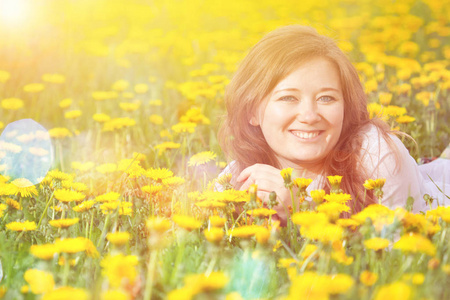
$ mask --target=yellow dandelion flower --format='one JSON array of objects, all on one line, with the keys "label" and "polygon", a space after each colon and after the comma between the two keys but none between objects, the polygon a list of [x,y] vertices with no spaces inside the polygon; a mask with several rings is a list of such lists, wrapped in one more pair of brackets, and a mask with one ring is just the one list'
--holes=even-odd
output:
[{"label": "yellow dandelion flower", "polygon": [[335,175],[333,176],[327,176],[328,179],[331,185],[333,185],[340,184],[343,176]]},{"label": "yellow dandelion flower", "polygon": [[49,130],[49,134],[51,138],[60,139],[67,137],[71,137],[74,135],[66,128],[53,128]]},{"label": "yellow dandelion flower", "polygon": [[21,204],[17,201],[13,199],[9,198],[7,198],[6,197],[5,202],[8,206],[17,210],[22,210],[23,208]]},{"label": "yellow dandelion flower", "polygon": [[79,237],[78,238],[74,238],[58,239],[55,241],[55,245],[59,252],[67,253],[72,254],[80,252],[86,251],[86,242],[85,238]]},{"label": "yellow dandelion flower", "polygon": [[364,241],[364,244],[367,249],[369,249],[376,250],[376,251],[384,249],[388,247],[390,242],[389,241],[389,240],[383,238],[375,237],[376,238],[371,238],[369,239]]},{"label": "yellow dandelion flower", "polygon": [[193,217],[189,216],[177,215],[173,215],[172,218],[173,222],[179,226],[189,231],[200,228],[202,224],[203,223],[197,220]]},{"label": "yellow dandelion flower", "polygon": [[85,212],[89,210],[95,205],[96,201],[94,200],[88,200],[83,202],[82,202],[78,205],[73,207],[72,209],[76,212]]},{"label": "yellow dandelion flower", "polygon": [[111,255],[106,256],[100,263],[102,270],[102,274],[107,277],[111,286],[116,288],[121,286],[125,282],[132,285],[135,281],[138,275],[137,270],[138,260],[137,256],[131,255],[126,256],[122,254],[118,254],[113,256]]},{"label": "yellow dandelion flower", "polygon": [[280,171],[280,174],[283,179],[286,185],[287,184],[291,183],[292,172],[294,170],[291,168],[285,168]]},{"label": "yellow dandelion flower", "polygon": [[62,181],[61,182],[61,186],[66,189],[72,189],[79,192],[83,192],[88,190],[88,188],[86,184],[80,182]]},{"label": "yellow dandelion flower", "polygon": [[311,239],[319,241],[325,244],[329,244],[342,239],[344,230],[340,226],[333,224],[327,224],[323,225],[319,224],[315,224],[310,226],[302,226],[300,229],[300,233],[304,236]]},{"label": "yellow dandelion flower", "polygon": [[120,202],[118,201],[111,201],[109,202],[105,202],[101,205],[100,206],[101,211],[102,209],[102,213],[106,215],[111,213],[117,209],[119,208]]},{"label": "yellow dandelion flower", "polygon": [[[3,217],[4,213],[4,212],[8,207],[6,204],[0,203],[0,217]],[[0,187],[1,189],[1,184]]]},{"label": "yellow dandelion flower", "polygon": [[52,259],[59,251],[55,244],[43,244],[39,245],[32,245],[30,248],[30,252],[32,255],[41,259],[48,260]]},{"label": "yellow dandelion flower", "polygon": [[86,300],[90,299],[88,294],[84,289],[69,287],[60,287],[58,288],[53,290],[43,295],[42,300],[57,300],[61,299],[72,300]]},{"label": "yellow dandelion flower", "polygon": [[162,180],[162,184],[170,188],[174,188],[181,185],[185,183],[185,179],[181,177],[175,176],[167,178],[166,178]]},{"label": "yellow dandelion flower", "polygon": [[434,256],[436,252],[436,248],[429,239],[418,234],[410,233],[409,235],[405,235],[401,236],[400,240],[395,243],[393,248],[398,249],[406,253],[418,253],[416,252],[424,253],[430,256]]},{"label": "yellow dandelion flower", "polygon": [[396,122],[401,124],[405,124],[413,122],[416,120],[414,117],[406,115],[402,115],[404,116],[401,116],[397,118],[396,117]]},{"label": "yellow dandelion flower", "polygon": [[5,83],[10,77],[10,73],[4,70],[0,70],[0,81],[1,83]]},{"label": "yellow dandelion flower", "polygon": [[331,254],[331,258],[337,262],[338,263],[347,266],[353,263],[354,259],[352,256],[348,257],[345,252],[345,250],[339,250],[337,251],[333,251]]},{"label": "yellow dandelion flower", "polygon": [[25,281],[29,284],[32,293],[37,294],[44,294],[52,290],[53,290],[55,283],[52,274],[44,271],[42,271],[35,269],[29,269],[24,273],[24,277]]},{"label": "yellow dandelion flower", "polygon": [[74,101],[70,98],[66,98],[62,100],[59,103],[59,107],[64,109],[70,107],[73,102]]},{"label": "yellow dandelion flower", "polygon": [[164,121],[163,117],[159,115],[155,114],[152,114],[151,116],[150,114],[149,121],[152,123],[156,125],[162,125]]},{"label": "yellow dandelion flower", "polygon": [[[29,293],[30,289],[31,288],[27,285],[23,285],[20,290],[20,291],[22,294],[26,294]],[[1,294],[0,297],[1,299]]]},{"label": "yellow dandelion flower", "polygon": [[100,165],[96,167],[96,171],[103,174],[112,173],[116,171],[117,169],[117,165],[113,163],[107,163]]},{"label": "yellow dandelion flower", "polygon": [[293,181],[294,185],[299,188],[301,189],[305,189],[311,184],[313,180],[308,178],[295,178]]},{"label": "yellow dandelion flower", "polygon": [[223,227],[225,225],[226,221],[226,219],[218,216],[210,216],[209,219],[211,226],[216,227]]},{"label": "yellow dandelion flower", "polygon": [[59,228],[67,228],[78,223],[79,223],[79,218],[75,218],[71,219],[66,219],[50,220],[49,223],[51,226]]},{"label": "yellow dandelion flower", "polygon": [[131,235],[127,232],[116,232],[114,233],[108,233],[106,237],[108,241],[109,241],[116,246],[118,246],[125,245],[129,240]]},{"label": "yellow dandelion flower", "polygon": [[196,154],[191,157],[188,162],[188,166],[197,166],[205,164],[216,159],[216,155],[214,152],[210,151],[205,151]]},{"label": "yellow dandelion flower", "polygon": [[119,208],[119,215],[132,216],[133,212],[132,206],[134,205],[130,202],[121,202]]},{"label": "yellow dandelion flower", "polygon": [[310,226],[316,224],[322,224],[324,225],[329,223],[327,214],[321,213],[308,211],[304,211],[306,212],[300,212],[293,214],[292,219],[293,223],[302,226]]},{"label": "yellow dandelion flower", "polygon": [[338,219],[340,214],[343,212],[349,212],[351,208],[344,204],[336,202],[325,202],[327,203],[323,203],[316,208],[319,213],[323,213],[327,215],[330,221],[334,221]]},{"label": "yellow dandelion flower", "polygon": [[195,127],[196,129],[197,124],[193,122],[181,122],[172,126],[171,129],[176,133],[184,133],[186,132],[191,133],[195,132]]},{"label": "yellow dandelion flower", "polygon": [[78,118],[82,115],[82,111],[80,110],[73,110],[71,111],[65,112],[64,117],[66,119],[74,119]]},{"label": "yellow dandelion flower", "polygon": [[384,285],[379,288],[374,299],[374,300],[393,299],[410,299],[412,295],[412,293],[411,289],[407,284],[400,282],[395,282],[393,283]]},{"label": "yellow dandelion flower", "polygon": [[129,86],[130,85],[128,81],[121,79],[123,80],[118,80],[113,83],[111,87],[111,89],[117,91],[121,92],[126,90]]},{"label": "yellow dandelion flower", "polygon": [[376,180],[371,179],[365,180],[364,184],[362,185],[368,190],[372,190],[378,188],[382,188],[384,185],[386,181],[386,179],[384,178],[380,178],[378,179],[374,179]]},{"label": "yellow dandelion flower", "polygon": [[152,217],[148,219],[146,223],[146,228],[147,226],[148,230],[155,232],[162,233],[166,231],[170,228],[171,228],[171,223],[169,220],[159,217]]},{"label": "yellow dandelion flower", "polygon": [[9,98],[1,100],[1,104],[2,108],[8,110],[17,110],[24,107],[24,101],[18,98]]},{"label": "yellow dandelion flower", "polygon": [[141,188],[142,191],[149,195],[154,196],[160,193],[163,187],[164,186],[158,185],[146,185]]},{"label": "yellow dandelion flower", "polygon": [[249,210],[248,209],[247,214],[252,216],[255,217],[260,217],[260,218],[264,217],[268,217],[277,213],[275,210],[266,208],[256,208],[258,209]]},{"label": "yellow dandelion flower", "polygon": [[196,206],[202,208],[214,209],[215,208],[222,208],[226,207],[226,204],[222,202],[210,200],[204,200],[206,201],[202,201],[195,203]]},{"label": "yellow dandelion flower", "polygon": [[74,175],[71,175],[60,171],[56,169],[49,171],[47,175],[48,176],[53,179],[55,179],[63,181],[71,181],[74,179]]},{"label": "yellow dandelion flower", "polygon": [[123,128],[135,126],[136,125],[136,121],[134,119],[126,117],[121,117],[123,118],[116,118],[112,119],[109,121],[104,122],[103,126],[102,131],[106,132],[111,131],[119,130]]},{"label": "yellow dandelion flower", "polygon": [[158,150],[158,155],[162,155],[166,150],[171,149],[177,149],[181,147],[181,144],[172,142],[166,142],[159,144],[155,146],[154,147],[155,150]]},{"label": "yellow dandelion flower", "polygon": [[98,101],[102,101],[107,100],[114,99],[118,97],[118,93],[115,91],[96,91],[91,94],[94,100]]},{"label": "yellow dandelion flower", "polygon": [[356,221],[352,219],[338,219],[336,222],[336,224],[342,227],[346,227],[351,229],[354,230],[360,225],[359,222]]},{"label": "yellow dandelion flower", "polygon": [[28,93],[37,93],[42,91],[46,87],[43,84],[39,83],[30,83],[32,84],[28,84],[23,87],[23,90]]},{"label": "yellow dandelion flower", "polygon": [[235,237],[242,238],[250,238],[256,234],[258,226],[254,225],[244,225],[246,226],[242,226],[235,228],[228,233],[228,235]]},{"label": "yellow dandelion flower", "polygon": [[0,299],[3,298],[4,295],[6,294],[7,290],[6,286],[2,285],[1,287],[0,285]]},{"label": "yellow dandelion flower", "polygon": [[204,274],[195,274],[187,275],[184,279],[185,286],[187,286],[194,290],[194,294],[205,292],[210,292],[214,291],[219,290],[225,287],[229,281],[229,278],[222,272],[211,272],[208,277]]},{"label": "yellow dandelion flower", "polygon": [[135,102],[123,102],[119,103],[119,107],[124,111],[128,112],[132,112],[138,110],[140,108],[141,104],[140,100]]},{"label": "yellow dandelion flower", "polygon": [[324,192],[326,191],[319,189],[321,190],[312,190],[310,193],[310,195],[313,201],[318,204],[322,203],[324,199],[326,193]]},{"label": "yellow dandelion flower", "polygon": [[406,108],[392,105],[390,105],[384,108],[384,113],[389,116],[396,117],[398,117],[406,114],[407,112]]},{"label": "yellow dandelion flower", "polygon": [[147,92],[149,88],[147,84],[141,83],[143,84],[136,84],[134,87],[134,91],[138,94],[143,94]]},{"label": "yellow dandelion flower", "polygon": [[364,224],[365,220],[370,217],[376,230],[379,231],[381,230],[383,226],[392,224],[394,220],[395,213],[387,207],[383,205],[377,204],[373,204],[368,206],[362,211],[356,214],[351,216],[352,219],[356,221],[360,224]]},{"label": "yellow dandelion flower", "polygon": [[329,284],[327,288],[329,293],[333,295],[339,294],[343,294],[347,293],[353,286],[354,284],[354,279],[350,276],[346,274],[337,274],[333,275],[328,275],[329,280]]},{"label": "yellow dandelion flower", "polygon": [[222,239],[224,235],[224,233],[222,229],[215,227],[213,227],[208,230],[205,230],[204,233],[205,237],[209,242],[214,243],[219,243]]},{"label": "yellow dandelion flower", "polygon": [[326,276],[320,275],[316,273],[307,271],[302,274],[293,277],[292,280],[291,286],[289,290],[289,294],[287,299],[329,299],[329,295],[328,288],[329,281]]},{"label": "yellow dandelion flower", "polygon": [[11,192],[15,195],[19,195],[22,197],[26,197],[37,196],[38,194],[36,187],[29,180],[25,178],[19,178],[14,180],[13,180],[10,185]]},{"label": "yellow dandelion flower", "polygon": [[113,202],[119,199],[121,195],[122,194],[120,194],[116,192],[109,192],[104,194],[103,194],[96,197],[94,200],[97,202],[103,203],[104,202]]},{"label": "yellow dandelion flower", "polygon": [[92,116],[93,120],[99,123],[103,123],[107,122],[111,120],[111,117],[109,115],[102,113],[97,113]]},{"label": "yellow dandelion flower", "polygon": [[366,286],[373,286],[376,282],[378,280],[378,276],[377,274],[366,270],[361,273],[359,278],[361,282],[362,283]]},{"label": "yellow dandelion flower", "polygon": [[162,182],[162,180],[173,176],[173,172],[165,168],[153,169],[152,167],[151,169],[147,170],[145,174],[145,176],[153,180]]},{"label": "yellow dandelion flower", "polygon": [[35,222],[33,221],[26,221],[22,222],[11,222],[7,224],[6,223],[6,228],[12,231],[21,231],[19,232],[26,231],[32,231],[36,230],[37,226]]},{"label": "yellow dandelion flower", "polygon": [[392,99],[392,93],[380,92],[379,95],[379,100],[380,104],[381,104],[385,106],[389,105]]},{"label": "yellow dandelion flower", "polygon": [[54,195],[55,198],[60,201],[66,203],[75,201],[78,202],[82,200],[87,196],[77,191],[76,191],[65,189],[57,189],[59,190],[55,190]]}]

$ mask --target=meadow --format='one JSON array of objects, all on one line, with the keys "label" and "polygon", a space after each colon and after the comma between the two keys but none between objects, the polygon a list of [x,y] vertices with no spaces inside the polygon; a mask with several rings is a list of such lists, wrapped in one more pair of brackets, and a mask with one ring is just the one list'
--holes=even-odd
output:
[{"label": "meadow", "polygon": [[[305,192],[310,180],[304,178],[292,179],[289,168],[281,171],[287,189],[298,189],[292,200],[300,203],[285,228],[272,220],[274,200],[266,208],[256,196],[257,185],[244,192],[231,189],[229,176],[217,177],[227,163],[216,136],[225,111],[224,90],[247,51],[266,33],[285,24],[306,24],[335,39],[357,68],[370,103],[368,109],[372,118],[381,118],[395,130],[409,134],[414,140],[402,138],[413,157],[420,163],[437,158],[450,142],[450,1],[380,0],[300,1],[139,0],[53,1],[3,0],[0,5],[0,299],[398,299],[450,299],[450,207],[441,207],[414,215],[408,207],[392,210],[377,203],[345,219],[341,213],[349,210],[350,194],[338,193],[340,176],[329,177],[334,190],[328,194],[321,191]],[[383,181],[368,177],[365,188],[382,191]]]}]

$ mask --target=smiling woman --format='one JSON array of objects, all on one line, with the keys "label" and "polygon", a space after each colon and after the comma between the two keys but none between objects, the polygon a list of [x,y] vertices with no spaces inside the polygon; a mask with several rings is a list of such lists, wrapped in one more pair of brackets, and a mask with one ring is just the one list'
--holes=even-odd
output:
[{"label": "smiling woman", "polygon": [[409,195],[415,198],[414,211],[425,210],[424,193],[438,196],[437,189],[424,188],[424,180],[415,162],[399,139],[389,132],[389,126],[379,119],[370,119],[367,107],[367,99],[357,72],[349,60],[332,39],[319,34],[312,28],[295,25],[280,28],[268,34],[252,48],[242,62],[226,90],[225,97],[227,114],[219,133],[222,148],[233,161],[222,173],[232,173],[232,183],[236,189],[245,190],[252,184],[258,185],[258,196],[265,201],[269,200],[269,192],[276,191],[279,200],[278,215],[282,220],[287,218],[285,207],[292,201],[280,173],[281,168],[294,168],[294,176],[314,179],[308,190],[323,189],[330,191],[331,187],[325,176],[336,175],[343,176],[341,188],[352,196],[352,213],[359,211],[368,205],[378,202],[372,190],[364,191],[363,184],[366,179],[386,178],[383,203],[392,208],[405,205]]}]

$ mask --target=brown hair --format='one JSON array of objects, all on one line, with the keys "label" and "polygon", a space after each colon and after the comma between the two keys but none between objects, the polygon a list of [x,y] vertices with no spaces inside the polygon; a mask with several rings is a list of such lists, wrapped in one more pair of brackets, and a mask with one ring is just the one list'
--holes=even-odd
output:
[{"label": "brown hair", "polygon": [[[366,171],[360,168],[360,153],[362,141],[362,133],[367,125],[374,124],[391,147],[395,149],[395,145],[390,140],[387,134],[390,128],[383,122],[376,119],[370,119],[367,109],[367,99],[357,72],[353,65],[331,38],[318,34],[316,30],[309,27],[297,25],[291,25],[274,30],[262,38],[249,52],[240,65],[225,92],[225,99],[227,114],[219,132],[219,140],[223,150],[231,158],[237,161],[240,171],[247,167],[257,163],[263,163],[279,168],[279,163],[265,139],[259,126],[253,126],[249,124],[250,117],[264,99],[280,81],[291,73],[303,63],[314,57],[321,57],[326,58],[335,63],[339,71],[344,99],[344,121],[342,131],[338,142],[326,159],[324,165],[323,175],[343,175],[341,186],[344,191],[351,194],[353,199],[353,212],[359,211],[366,206],[376,201],[372,193],[365,194],[363,186],[364,181],[367,177]],[[330,190],[329,182],[324,182],[326,190]]]}]

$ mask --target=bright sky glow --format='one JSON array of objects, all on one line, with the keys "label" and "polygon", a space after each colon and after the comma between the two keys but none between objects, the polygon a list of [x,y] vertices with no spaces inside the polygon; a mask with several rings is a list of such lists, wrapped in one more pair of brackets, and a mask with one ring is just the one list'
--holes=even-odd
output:
[{"label": "bright sky glow", "polygon": [[5,24],[17,25],[21,23],[27,19],[29,10],[29,2],[26,0],[0,0],[0,21]]}]

